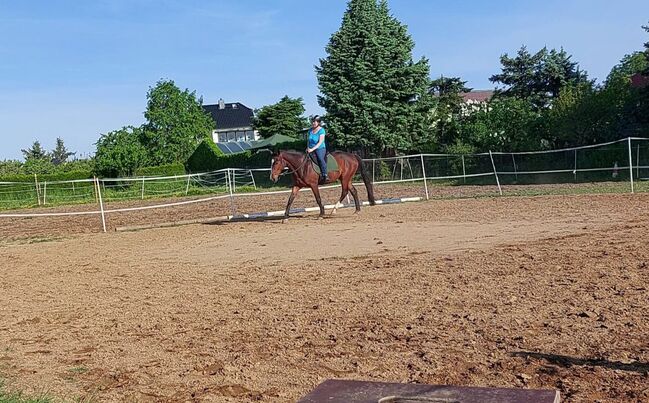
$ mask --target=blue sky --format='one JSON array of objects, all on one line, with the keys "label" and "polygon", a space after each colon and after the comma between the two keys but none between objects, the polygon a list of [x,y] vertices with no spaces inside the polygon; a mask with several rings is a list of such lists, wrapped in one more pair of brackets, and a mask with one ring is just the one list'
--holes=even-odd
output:
[{"label": "blue sky", "polygon": [[[67,0],[18,1],[0,0],[0,159],[21,157],[20,150],[38,139],[49,150],[59,135],[70,149],[88,156],[100,134],[128,125],[142,124],[147,89],[161,78],[173,79],[180,87],[195,90],[208,103],[216,103],[221,96],[227,102],[239,101],[254,108],[276,102],[284,95],[304,98],[308,114],[322,113],[315,98],[318,92],[314,69],[331,34],[338,29],[346,4],[346,0],[240,0],[236,1],[152,0],[79,1]],[[601,80],[623,55],[639,49],[649,38],[640,27],[649,21],[649,0],[545,0],[541,1],[461,0],[389,0],[392,13],[407,26],[416,43],[415,57],[425,56],[430,60],[431,76],[460,76],[476,89],[491,88],[488,77],[499,71],[499,57],[503,52],[514,53],[523,43],[534,51],[543,46],[565,48],[591,76]]]}]

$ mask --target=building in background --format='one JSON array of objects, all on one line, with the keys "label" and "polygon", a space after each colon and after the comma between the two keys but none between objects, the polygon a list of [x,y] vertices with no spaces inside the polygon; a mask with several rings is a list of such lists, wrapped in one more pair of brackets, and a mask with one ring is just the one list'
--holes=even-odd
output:
[{"label": "building in background", "polygon": [[254,110],[238,102],[234,103],[225,103],[221,98],[218,103],[213,105],[203,105],[203,109],[209,113],[214,121],[216,129],[212,133],[214,143],[246,142],[259,140],[259,133],[253,129]]},{"label": "building in background", "polygon": [[494,94],[494,90],[473,90],[475,91],[466,92],[460,94],[463,100],[467,104],[480,104],[488,102],[492,98]]}]

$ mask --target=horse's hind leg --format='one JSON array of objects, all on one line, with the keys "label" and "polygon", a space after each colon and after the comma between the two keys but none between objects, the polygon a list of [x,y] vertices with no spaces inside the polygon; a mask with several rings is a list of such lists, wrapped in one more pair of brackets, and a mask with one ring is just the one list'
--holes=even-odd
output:
[{"label": "horse's hind leg", "polygon": [[350,184],[350,192],[351,192],[354,199],[355,207],[355,212],[356,214],[360,212],[361,208],[360,206],[360,202],[358,197],[358,193],[356,189],[353,184]]},{"label": "horse's hind leg", "polygon": [[337,209],[341,207],[343,201],[347,195],[349,191],[349,189],[344,180],[341,179],[341,186],[342,190],[341,192],[341,196],[339,200],[335,205],[331,213],[333,215],[337,214]]}]

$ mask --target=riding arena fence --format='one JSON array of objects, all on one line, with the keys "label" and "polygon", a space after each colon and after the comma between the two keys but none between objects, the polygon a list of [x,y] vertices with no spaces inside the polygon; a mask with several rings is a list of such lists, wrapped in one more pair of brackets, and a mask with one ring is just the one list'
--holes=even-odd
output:
[{"label": "riding arena fence", "polygon": [[[435,199],[519,195],[644,192],[649,191],[649,139],[630,137],[621,140],[588,146],[531,152],[492,152],[462,155],[448,154],[422,154],[363,160],[364,169],[370,174],[378,197],[387,200]],[[120,225],[139,224],[160,220],[199,220],[216,216],[229,218],[253,217],[260,212],[283,207],[290,189],[290,176],[283,176],[277,184],[270,181],[268,169],[227,168],[211,172],[170,176],[119,178],[98,178],[62,181],[40,181],[36,175],[32,182],[0,182],[0,234],[4,225],[13,225],[22,219],[45,219],[57,217],[66,220],[85,217],[84,224],[105,232]],[[321,186],[326,201],[338,202],[340,185]],[[366,196],[358,173],[353,182],[362,198]],[[169,213],[178,210],[178,216]]]}]

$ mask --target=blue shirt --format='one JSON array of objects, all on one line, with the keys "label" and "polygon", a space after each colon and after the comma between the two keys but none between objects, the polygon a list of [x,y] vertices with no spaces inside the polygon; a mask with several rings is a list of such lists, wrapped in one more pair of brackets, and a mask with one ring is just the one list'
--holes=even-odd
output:
[{"label": "blue shirt", "polygon": [[[324,128],[321,127],[316,133],[313,133],[313,129],[310,129],[308,133],[308,146],[309,148],[313,148],[318,142],[321,135],[326,135]],[[319,149],[323,149],[327,146],[325,146],[325,141],[323,140],[322,144],[317,148]]]}]

